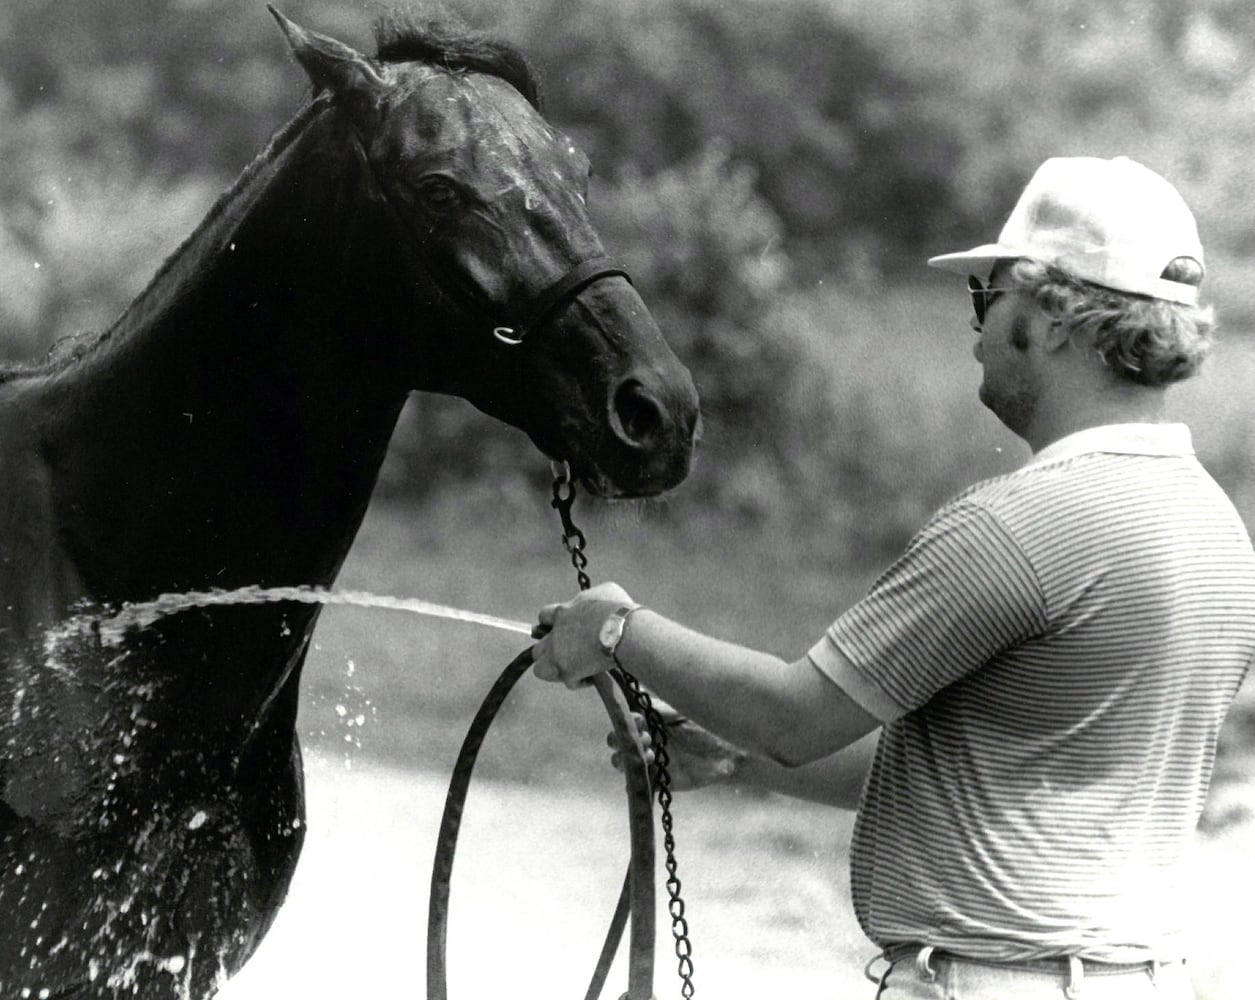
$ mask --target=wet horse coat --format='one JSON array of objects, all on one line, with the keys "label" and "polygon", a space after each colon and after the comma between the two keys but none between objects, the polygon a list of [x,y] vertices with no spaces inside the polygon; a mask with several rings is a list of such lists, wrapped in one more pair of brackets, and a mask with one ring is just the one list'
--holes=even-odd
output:
[{"label": "wet horse coat", "polygon": [[648,496],[677,484],[686,473],[698,411],[694,388],[627,280],[612,273],[575,289],[512,346],[492,336],[494,327],[517,327],[562,276],[604,252],[586,214],[587,161],[534,109],[534,86],[521,60],[505,48],[393,27],[374,59],[280,19],[294,51],[315,84],[316,97],[274,140],[119,320],[101,336],[72,343],[46,364],[0,375],[0,996],[207,996],[252,953],[285,895],[304,833],[301,764],[295,728],[300,671],[318,610],[293,604],[189,611],[164,620],[109,649],[96,640],[48,646],[48,630],[81,609],[103,609],[169,592],[243,586],[330,585],[360,524],[404,398],[413,389],[456,394],[525,431],[550,457],[566,459],[583,485],[605,496]]}]

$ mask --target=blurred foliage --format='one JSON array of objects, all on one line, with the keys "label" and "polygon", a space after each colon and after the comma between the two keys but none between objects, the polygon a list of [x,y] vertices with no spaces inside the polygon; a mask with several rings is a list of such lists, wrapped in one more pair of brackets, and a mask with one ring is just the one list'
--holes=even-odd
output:
[{"label": "blurred foliage", "polygon": [[[1230,339],[1255,323],[1255,214],[1237,210],[1255,185],[1249,150],[1255,130],[1255,9],[1245,0],[950,0],[514,0],[460,0],[453,5],[473,24],[515,41],[542,70],[549,116],[584,145],[595,163],[594,212],[611,251],[621,257],[703,393],[706,432],[693,478],[667,506],[676,521],[702,514],[805,534],[820,552],[883,559],[945,497],[980,475],[1013,464],[1017,446],[974,401],[975,374],[964,337],[966,300],[952,282],[888,290],[927,281],[923,257],[991,237],[1031,171],[1046,155],[1128,153],[1176,181],[1199,217]],[[22,0],[0,6],[0,358],[34,357],[56,338],[111,321],[302,98],[305,83],[259,0]],[[537,487],[545,471],[524,439],[451,400],[422,397],[407,408],[383,482],[384,491],[412,496],[453,486],[497,502],[502,490]],[[385,5],[363,0],[288,0],[287,14],[369,51],[371,22]],[[1230,435],[1211,449],[1226,485],[1246,493],[1251,419],[1240,409],[1220,422]]]},{"label": "blurred foliage", "polygon": [[780,218],[795,253],[823,273],[889,263],[905,247],[915,248],[946,221],[950,165],[958,151],[952,135],[928,117],[919,82],[899,70],[874,41],[840,13],[839,6],[823,0],[745,0],[732,4],[682,0],[596,1],[515,6],[516,37],[549,73],[548,101],[552,115],[573,131],[597,164],[651,171],[673,165],[717,139],[757,171],[759,191]]}]

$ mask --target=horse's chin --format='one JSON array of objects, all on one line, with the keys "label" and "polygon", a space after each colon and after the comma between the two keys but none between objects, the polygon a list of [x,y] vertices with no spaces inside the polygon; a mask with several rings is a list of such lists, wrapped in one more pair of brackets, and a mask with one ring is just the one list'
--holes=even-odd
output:
[{"label": "horse's chin", "polygon": [[607,477],[599,475],[593,476],[576,475],[575,478],[578,484],[590,495],[606,501],[622,501],[647,498],[655,494],[633,490],[619,486]]},{"label": "horse's chin", "polygon": [[585,469],[575,468],[572,472],[573,479],[585,492],[602,500],[618,502],[645,501],[663,498],[674,488],[674,484],[668,484],[656,479],[647,479],[639,483],[621,483],[601,469]]},{"label": "horse's chin", "polygon": [[682,483],[690,470],[692,454],[690,450],[679,451],[673,448],[662,453],[642,456],[628,456],[612,453],[608,455],[584,451],[566,442],[551,441],[538,434],[529,434],[538,450],[550,460],[556,475],[561,475],[564,464],[573,482],[583,493],[608,501],[639,501],[664,497]]}]

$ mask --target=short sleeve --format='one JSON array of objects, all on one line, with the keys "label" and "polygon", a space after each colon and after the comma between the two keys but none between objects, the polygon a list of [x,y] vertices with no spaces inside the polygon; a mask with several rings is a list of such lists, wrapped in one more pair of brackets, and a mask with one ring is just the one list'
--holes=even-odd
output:
[{"label": "short sleeve", "polygon": [[984,665],[1001,652],[1044,630],[1046,621],[1045,602],[1033,567],[1019,544],[997,516],[980,503],[961,499],[943,507],[912,541],[903,556],[878,579],[867,595],[834,623],[808,654],[813,663],[863,708],[886,723],[925,704],[937,692]]}]

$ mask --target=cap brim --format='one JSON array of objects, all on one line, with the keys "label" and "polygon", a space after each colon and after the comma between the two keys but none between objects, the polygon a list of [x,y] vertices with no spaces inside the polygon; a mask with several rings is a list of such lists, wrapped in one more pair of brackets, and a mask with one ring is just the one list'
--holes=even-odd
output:
[{"label": "cap brim", "polygon": [[1020,258],[1024,254],[1006,246],[997,243],[983,245],[967,251],[934,256],[927,261],[928,266],[934,267],[963,275],[987,276],[989,272],[999,260]]}]

